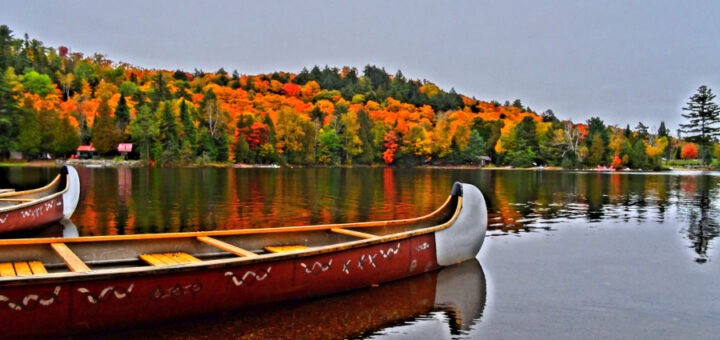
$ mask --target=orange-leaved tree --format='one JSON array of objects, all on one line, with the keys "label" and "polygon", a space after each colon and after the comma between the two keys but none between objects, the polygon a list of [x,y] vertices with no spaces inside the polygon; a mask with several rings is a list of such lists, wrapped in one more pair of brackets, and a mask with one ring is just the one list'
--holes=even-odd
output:
[{"label": "orange-leaved tree", "polygon": [[394,157],[398,147],[398,139],[395,131],[391,130],[385,135],[384,140],[384,146],[386,150],[383,153],[383,159],[386,164],[392,164],[394,161]]},{"label": "orange-leaved tree", "polygon": [[698,151],[696,145],[693,143],[688,143],[683,146],[681,150],[681,158],[684,159],[696,159],[698,155]]}]

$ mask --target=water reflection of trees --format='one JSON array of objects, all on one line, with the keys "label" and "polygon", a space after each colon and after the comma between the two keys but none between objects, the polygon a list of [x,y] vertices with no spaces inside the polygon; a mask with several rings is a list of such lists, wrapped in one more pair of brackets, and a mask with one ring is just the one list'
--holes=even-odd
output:
[{"label": "water reflection of trees", "polygon": [[706,176],[700,176],[687,179],[687,181],[697,182],[697,185],[686,185],[696,190],[689,192],[683,192],[684,196],[682,201],[688,201],[682,203],[683,210],[686,210],[685,216],[688,224],[686,228],[687,235],[697,255],[696,262],[703,263],[707,261],[709,257],[707,253],[709,247],[710,241],[716,238],[720,235],[720,229],[718,207],[713,206],[713,198],[717,199],[717,182],[710,177]]},{"label": "water reflection of trees", "polygon": [[103,235],[227,229],[258,228],[358,221],[408,218],[428,213],[438,207],[448,195],[452,184],[452,177],[442,173],[423,170],[400,172],[390,169],[166,169],[86,169],[79,169],[84,188],[80,204],[73,218],[83,235]]},{"label": "water reflection of trees", "polygon": [[641,174],[613,173],[517,172],[498,172],[494,174],[490,185],[484,185],[484,192],[490,196],[490,225],[491,235],[499,235],[514,232],[532,231],[540,228],[549,229],[554,223],[581,220],[588,222],[651,223],[663,224],[667,221],[679,221],[683,227],[683,231],[697,255],[697,262],[706,262],[708,255],[709,243],[720,235],[720,210],[717,206],[720,177],[707,175]]},{"label": "water reflection of trees", "polygon": [[720,234],[718,205],[720,176],[696,175],[607,173],[579,173],[548,171],[494,171],[384,168],[375,169],[79,169],[84,188],[80,205],[73,219],[82,235],[102,235],[269,227],[406,218],[429,213],[444,201],[454,180],[474,183],[480,187],[488,200],[490,236],[550,229],[560,222],[581,221],[585,223],[680,223],[683,233],[697,254],[699,262],[706,261],[711,244]]}]

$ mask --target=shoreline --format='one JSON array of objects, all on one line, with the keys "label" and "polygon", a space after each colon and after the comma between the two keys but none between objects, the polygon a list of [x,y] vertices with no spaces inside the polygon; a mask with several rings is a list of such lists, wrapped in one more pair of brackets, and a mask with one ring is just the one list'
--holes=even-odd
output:
[{"label": "shoreline", "polygon": [[[694,168],[669,168],[662,170],[629,169],[611,170],[604,169],[598,170],[594,168],[580,169],[568,169],[560,167],[539,167],[523,168],[501,167],[484,167],[465,165],[424,165],[410,168],[444,169],[467,170],[504,171],[517,171],[522,170],[529,171],[574,171],[607,173],[658,172],[656,173],[669,172],[694,172],[717,171],[719,169],[709,168],[702,169]],[[122,161],[108,160],[78,160],[76,159],[64,160],[56,160],[9,161],[4,161],[0,162],[0,167],[55,167],[65,164],[72,165],[77,167],[96,168],[137,168],[148,167],[144,161],[136,160],[126,160]],[[247,169],[270,168],[303,168],[308,166],[282,166],[274,164],[208,163],[210,164],[196,165],[172,166],[182,168],[242,168]],[[340,165],[342,166],[309,166],[320,168],[331,168],[335,167],[342,168],[383,168],[387,166],[369,165],[355,166]]]}]

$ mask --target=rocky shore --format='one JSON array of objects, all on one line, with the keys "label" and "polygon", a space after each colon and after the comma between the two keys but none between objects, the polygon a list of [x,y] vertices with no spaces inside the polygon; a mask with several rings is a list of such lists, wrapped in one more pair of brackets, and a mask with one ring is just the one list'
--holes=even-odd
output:
[{"label": "rocky shore", "polygon": [[140,167],[144,166],[144,162],[137,160],[124,160],[120,161],[112,160],[87,160],[72,159],[65,161],[56,161],[56,163],[62,163],[75,166],[81,167],[104,168],[131,167]]}]

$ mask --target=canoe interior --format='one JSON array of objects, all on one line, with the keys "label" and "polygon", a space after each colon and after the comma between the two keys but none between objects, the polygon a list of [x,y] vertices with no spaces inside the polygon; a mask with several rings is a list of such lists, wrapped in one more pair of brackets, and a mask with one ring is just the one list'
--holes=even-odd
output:
[{"label": "canoe interior", "polygon": [[[460,205],[461,198],[450,196],[444,205],[436,211],[423,217],[404,220],[287,228],[206,232],[157,235],[142,235],[87,237],[70,239],[0,240],[0,263],[20,261],[41,261],[50,274],[71,272],[63,259],[52,247],[51,243],[63,243],[94,272],[104,272],[111,270],[151,267],[140,259],[139,255],[157,253],[184,252],[204,261],[245,258],[261,259],[268,256],[279,256],[264,250],[268,246],[281,246],[298,245],[307,247],[310,251],[324,247],[350,247],[364,240],[379,240],[408,237],[412,234],[428,233],[452,219]],[[216,240],[252,253],[246,256],[242,256],[201,241],[202,238]],[[0,282],[10,278],[0,277]]]},{"label": "canoe interior", "polygon": [[54,197],[62,192],[66,185],[62,175],[57,175],[54,180],[47,185],[43,187],[35,189],[22,191],[15,191],[11,189],[6,189],[10,191],[0,192],[0,212],[17,208],[18,205],[30,203],[39,199],[47,199]]}]

